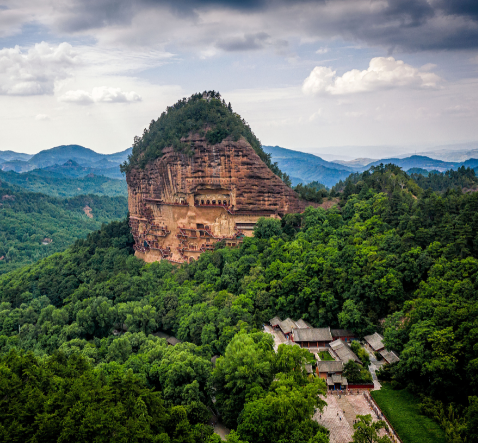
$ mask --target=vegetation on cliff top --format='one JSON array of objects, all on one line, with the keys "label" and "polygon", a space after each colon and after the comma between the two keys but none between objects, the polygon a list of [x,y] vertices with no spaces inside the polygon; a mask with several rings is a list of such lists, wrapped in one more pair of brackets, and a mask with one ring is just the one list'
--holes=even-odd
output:
[{"label": "vegetation on cliff top", "polygon": [[289,176],[281,171],[276,163],[272,163],[270,154],[265,153],[259,140],[252,131],[249,125],[238,114],[233,111],[230,103],[226,104],[217,91],[205,91],[180,100],[172,106],[167,108],[156,121],[152,120],[148,128],[144,130],[142,137],[135,137],[132,154],[121,166],[121,172],[127,172],[135,167],[144,168],[146,164],[162,156],[163,149],[172,146],[174,150],[191,156],[193,152],[189,143],[181,140],[193,133],[204,134],[208,143],[217,144],[223,141],[226,137],[231,136],[236,142],[241,136],[245,138],[266,165],[289,186],[291,185]]}]

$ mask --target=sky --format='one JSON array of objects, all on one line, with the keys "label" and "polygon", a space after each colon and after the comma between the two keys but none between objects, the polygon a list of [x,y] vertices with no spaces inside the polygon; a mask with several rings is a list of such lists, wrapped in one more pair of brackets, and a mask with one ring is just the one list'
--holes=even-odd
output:
[{"label": "sky", "polygon": [[59,145],[78,144],[102,153],[118,152],[130,147],[136,137],[171,104],[196,92],[216,89],[248,123],[262,143],[319,154],[329,158],[382,157],[429,149],[438,145],[478,142],[478,0],[146,0],[0,0],[0,150],[34,153]]}]

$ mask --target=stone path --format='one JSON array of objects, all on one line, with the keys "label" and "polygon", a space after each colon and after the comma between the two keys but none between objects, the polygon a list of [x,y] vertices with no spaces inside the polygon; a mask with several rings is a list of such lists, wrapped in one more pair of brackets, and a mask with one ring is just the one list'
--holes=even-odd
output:
[{"label": "stone path", "polygon": [[228,436],[229,432],[231,431],[220,422],[219,422],[215,424],[214,429],[214,433],[219,435],[223,441],[224,440],[225,440],[227,434]]},{"label": "stone path", "polygon": [[270,326],[268,325],[264,325],[264,332],[268,333],[272,335],[274,339],[274,349],[277,353],[278,347],[279,345],[287,342],[287,340],[281,331],[275,330]]},{"label": "stone path", "polygon": [[371,363],[369,367],[369,370],[372,376],[373,381],[374,385],[374,390],[379,390],[381,389],[381,385],[378,380],[376,374],[376,370],[380,369],[381,365],[382,366],[383,362],[379,362],[376,358],[373,352],[369,351],[371,350],[366,347],[362,347],[369,355]]}]

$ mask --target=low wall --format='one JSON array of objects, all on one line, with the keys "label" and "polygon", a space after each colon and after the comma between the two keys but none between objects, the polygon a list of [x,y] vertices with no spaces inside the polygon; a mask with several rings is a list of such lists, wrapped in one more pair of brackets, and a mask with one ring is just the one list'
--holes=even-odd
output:
[{"label": "low wall", "polygon": [[371,390],[374,389],[374,384],[372,383],[365,383],[363,384],[350,384],[348,385],[348,389],[367,389]]}]

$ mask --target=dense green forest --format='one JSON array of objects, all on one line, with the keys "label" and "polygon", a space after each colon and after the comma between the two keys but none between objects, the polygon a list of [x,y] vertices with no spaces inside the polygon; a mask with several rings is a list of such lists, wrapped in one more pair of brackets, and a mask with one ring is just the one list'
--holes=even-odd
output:
[{"label": "dense green forest", "polygon": [[[225,423],[236,430],[230,441],[301,443],[328,442],[327,432],[311,419],[314,409],[323,407],[316,395],[326,389],[321,380],[306,378],[304,367],[311,354],[294,346],[280,346],[278,354],[273,353],[271,337],[260,332],[263,323],[274,316],[304,318],[314,326],[350,328],[362,336],[377,330],[384,333],[387,348],[397,351],[401,360],[380,375],[397,387],[409,386],[423,397],[423,410],[449,429],[450,442],[474,441],[478,433],[478,217],[478,194],[452,189],[439,193],[422,188],[397,166],[378,166],[346,182],[338,205],[328,210],[309,208],[302,214],[287,214],[282,220],[262,219],[256,225],[254,238],[246,238],[240,249],[218,247],[215,251],[203,254],[197,262],[176,267],[167,262],[147,264],[135,258],[127,222],[113,222],[62,252],[0,277],[0,340],[2,381],[0,398],[15,398],[15,402],[3,400],[0,435],[11,436],[18,424],[38,441],[45,430],[66,433],[52,441],[62,441],[75,433],[88,442],[87,432],[111,432],[107,425],[114,415],[124,422],[124,436],[140,432],[126,416],[138,417],[135,407],[142,408],[146,422],[143,441],[208,441],[210,411],[219,411]],[[56,374],[73,400],[67,402],[45,381],[40,392],[33,381],[21,382],[22,369],[34,358],[37,377]],[[180,437],[155,418],[163,406],[165,417],[180,415],[182,431],[203,437]],[[141,406],[133,405],[121,389],[128,383],[145,392]],[[87,402],[92,396],[90,420],[105,422],[94,429],[83,424],[84,409],[75,402]],[[172,333],[184,343],[170,347],[153,333],[160,330]],[[113,404],[115,397],[125,396],[125,404],[104,417],[101,405]],[[21,398],[31,397],[35,391],[36,403],[22,417]],[[54,410],[65,426],[47,422]],[[219,355],[214,368],[210,358]],[[103,390],[109,397],[94,394]],[[151,398],[160,398],[156,407]]]},{"label": "dense green forest", "polygon": [[102,176],[90,175],[79,178],[71,178],[59,173],[52,171],[39,169],[19,174],[13,171],[4,172],[0,170],[0,183],[5,183],[22,187],[26,190],[33,192],[38,192],[52,196],[59,197],[73,197],[79,195],[86,195],[91,194],[114,197],[121,196],[127,196],[127,188],[126,181]]},{"label": "dense green forest", "polygon": [[431,188],[434,191],[442,192],[450,188],[472,190],[478,188],[478,177],[477,177],[474,169],[469,168],[465,168],[465,166],[461,166],[457,171],[451,170],[441,173],[434,171],[426,175],[422,174],[411,174],[411,176],[419,186],[425,189]]},{"label": "dense green forest", "polygon": [[[412,168],[406,173],[401,170],[398,166],[391,164],[385,166],[381,165],[372,167],[368,170],[362,173],[356,173],[352,174],[344,181],[340,180],[336,185],[331,188],[330,195],[336,196],[345,189],[347,185],[353,186],[362,181],[375,171],[383,171],[385,167],[388,171],[389,179],[393,188],[398,187],[403,188],[407,187],[414,190],[414,194],[418,193],[422,190],[431,190],[440,193],[442,193],[452,189],[459,193],[477,189],[478,183],[478,179],[474,169],[468,168],[462,166],[456,170],[451,170],[441,173],[437,171],[427,171],[416,168]],[[376,189],[380,189],[380,185],[374,185]],[[428,172],[426,175],[423,171]]]},{"label": "dense green forest", "polygon": [[311,201],[319,203],[323,202],[324,198],[329,196],[329,192],[324,185],[316,181],[314,181],[305,185],[300,183],[292,189],[298,194],[300,198],[307,201]]},{"label": "dense green forest", "polygon": [[193,154],[190,144],[180,140],[194,133],[205,134],[208,143],[215,144],[222,142],[226,137],[230,136],[236,141],[242,136],[246,139],[265,164],[289,186],[291,185],[289,176],[281,171],[276,163],[272,163],[271,156],[264,151],[260,142],[246,122],[239,115],[233,111],[230,103],[226,104],[217,91],[207,91],[203,93],[197,93],[188,98],[184,98],[168,108],[156,121],[152,120],[148,129],[144,130],[142,137],[135,137],[132,153],[127,160],[121,167],[123,173],[136,166],[143,168],[147,163],[162,156],[162,150],[166,147],[172,146],[175,150],[191,155]]},{"label": "dense green forest", "polygon": [[[38,193],[25,192],[19,187],[6,187],[4,183],[0,187],[0,275],[65,249],[79,238],[84,238],[87,234],[100,228],[101,224],[120,219],[126,215],[127,209],[127,199],[123,197],[103,197],[92,195],[86,195],[65,199],[56,198]],[[92,218],[88,217],[84,211],[91,212]]]}]

